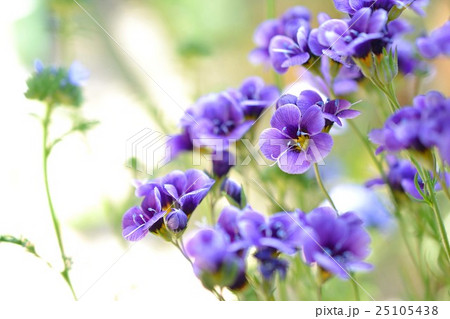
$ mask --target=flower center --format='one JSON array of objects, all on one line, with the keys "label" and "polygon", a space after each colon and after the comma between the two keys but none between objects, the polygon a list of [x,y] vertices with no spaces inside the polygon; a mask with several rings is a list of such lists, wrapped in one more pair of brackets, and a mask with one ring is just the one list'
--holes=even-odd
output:
[{"label": "flower center", "polygon": [[298,136],[296,142],[297,142],[295,145],[296,149],[300,151],[306,151],[308,148],[310,143],[310,139],[309,135],[304,134],[300,134],[302,135]]},{"label": "flower center", "polygon": [[223,122],[217,119],[216,119],[212,121],[214,125],[213,132],[216,135],[227,135],[233,130],[234,126],[234,122],[230,120]]}]

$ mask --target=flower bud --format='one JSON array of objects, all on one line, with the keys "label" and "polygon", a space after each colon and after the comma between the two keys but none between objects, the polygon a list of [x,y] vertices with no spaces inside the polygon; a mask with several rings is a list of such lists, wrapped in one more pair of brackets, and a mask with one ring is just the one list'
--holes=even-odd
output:
[{"label": "flower bud", "polygon": [[166,223],[167,227],[171,232],[176,233],[180,232],[186,229],[187,225],[188,219],[186,215],[182,210],[176,209],[169,213],[166,218]]}]

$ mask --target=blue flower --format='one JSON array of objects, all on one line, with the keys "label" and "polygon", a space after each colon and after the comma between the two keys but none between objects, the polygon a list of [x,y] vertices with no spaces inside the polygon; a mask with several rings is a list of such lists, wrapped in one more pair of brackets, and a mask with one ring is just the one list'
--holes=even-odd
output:
[{"label": "blue flower", "polygon": [[123,228],[123,237],[128,240],[133,241],[142,239],[149,231],[160,235],[166,239],[170,240],[172,234],[180,232],[186,228],[188,219],[207,194],[214,183],[214,180],[210,178],[203,172],[195,169],[191,169],[184,172],[176,170],[159,179],[139,184],[136,190],[136,195],[143,198],[142,202],[140,207],[133,207],[125,213],[122,224]]}]

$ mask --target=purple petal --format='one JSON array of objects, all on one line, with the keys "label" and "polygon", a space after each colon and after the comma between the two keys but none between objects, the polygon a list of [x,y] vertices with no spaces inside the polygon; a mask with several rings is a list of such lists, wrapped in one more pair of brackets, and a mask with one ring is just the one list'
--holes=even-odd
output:
[{"label": "purple petal", "polygon": [[307,152],[308,158],[311,161],[320,163],[331,151],[333,144],[333,139],[329,134],[325,133],[319,133],[311,138],[310,145]]},{"label": "purple petal", "polygon": [[275,161],[280,155],[282,153],[287,149],[287,144],[289,140],[282,132],[274,128],[270,128],[263,131],[260,136],[259,142],[261,151],[264,156],[269,159]]},{"label": "purple petal", "polygon": [[306,157],[306,152],[300,152],[292,150],[288,150],[281,155],[278,159],[278,165],[281,170],[289,174],[301,174],[307,171],[311,167],[311,163]]},{"label": "purple petal", "polygon": [[302,115],[301,124],[300,124],[302,132],[306,132],[312,135],[318,134],[324,128],[325,122],[322,111],[321,110],[318,106],[312,106],[307,109]]},{"label": "purple petal", "polygon": [[356,117],[360,115],[362,113],[359,111],[355,110],[351,110],[347,109],[342,111],[337,114],[338,117],[346,119],[351,119]]},{"label": "purple petal", "polygon": [[300,111],[297,106],[291,105],[286,105],[277,109],[272,117],[270,122],[271,126],[288,135],[295,138],[297,137],[297,131],[299,127],[301,119],[301,115]]}]

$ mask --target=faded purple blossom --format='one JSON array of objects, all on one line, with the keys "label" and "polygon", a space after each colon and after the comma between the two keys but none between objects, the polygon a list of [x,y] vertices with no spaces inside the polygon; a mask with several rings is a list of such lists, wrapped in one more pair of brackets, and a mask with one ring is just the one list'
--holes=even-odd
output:
[{"label": "faded purple blossom", "polygon": [[188,219],[207,194],[214,183],[215,182],[200,170],[190,169],[185,172],[179,171],[173,171],[165,176],[145,183],[141,183],[137,186],[136,195],[143,198],[141,205],[132,208],[125,213],[122,223],[123,229],[123,235],[126,240],[134,241],[142,239],[149,231],[162,236],[167,239],[170,239],[167,229],[174,233],[178,233],[186,228]]},{"label": "faded purple blossom", "polygon": [[363,261],[369,255],[370,251],[369,247],[370,239],[369,235],[362,225],[362,221],[356,214],[349,212],[338,216],[332,208],[326,207],[320,207],[303,216],[304,219],[305,235],[303,239],[303,252],[305,260],[308,264],[315,263],[322,269],[327,272],[334,274],[344,279],[348,278],[348,272],[359,271],[365,271],[373,269],[371,265]]},{"label": "faded purple blossom", "polygon": [[238,102],[242,108],[246,119],[256,119],[279,98],[280,93],[277,87],[273,85],[266,85],[261,77],[253,76],[244,80],[238,90],[233,89],[228,91]]},{"label": "faded purple blossom", "polygon": [[309,10],[299,5],[288,10],[279,18],[265,21],[259,25],[255,31],[253,39],[257,47],[257,48],[252,51],[249,56],[250,61],[255,64],[263,64],[270,65],[270,58],[269,47],[273,38],[277,36],[282,36],[290,39],[295,42],[297,39],[298,30],[302,27],[309,29],[309,24],[311,16]]},{"label": "faded purple blossom", "polygon": [[301,174],[305,172],[310,168],[312,164],[323,160],[330,153],[333,143],[333,141],[330,135],[322,132],[325,125],[325,119],[322,111],[320,107],[315,105],[307,108],[303,113],[300,106],[292,104],[288,104],[280,107],[276,110],[271,120],[271,128],[264,130],[260,137],[260,141],[261,151],[265,157],[276,162],[282,171],[291,174]]},{"label": "faded purple blossom", "polygon": [[429,36],[417,38],[416,42],[417,46],[421,55],[428,59],[433,59],[440,55],[450,56],[450,21],[447,21],[444,25],[436,29],[429,34]]}]

